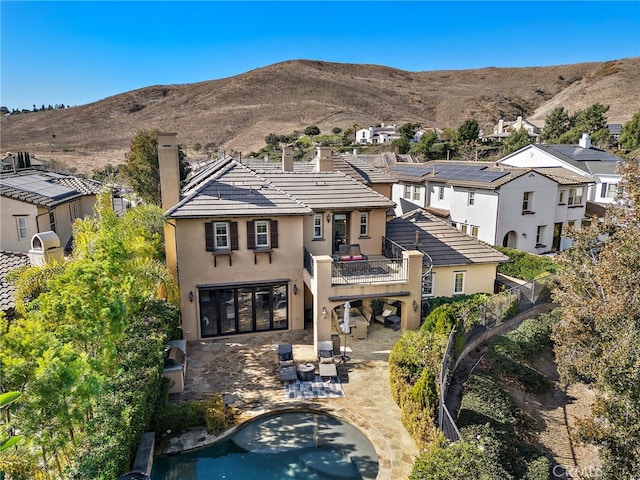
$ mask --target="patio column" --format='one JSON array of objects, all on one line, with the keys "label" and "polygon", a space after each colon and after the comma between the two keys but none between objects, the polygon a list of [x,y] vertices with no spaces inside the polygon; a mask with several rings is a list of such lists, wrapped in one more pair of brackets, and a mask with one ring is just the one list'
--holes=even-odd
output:
[{"label": "patio column", "polygon": [[422,290],[422,274],[423,256],[422,252],[416,250],[402,251],[403,259],[408,262],[407,283],[407,290],[411,292],[410,296],[402,298],[405,304],[401,312],[401,326],[402,330],[414,330],[418,328],[420,324],[420,310]]},{"label": "patio column", "polygon": [[[331,279],[332,257],[325,255],[313,257],[314,265],[314,276],[311,280],[313,296],[314,347],[317,354],[317,349],[318,341],[331,340],[331,316],[332,306],[328,299],[331,288]],[[326,316],[322,314],[326,310]]]}]

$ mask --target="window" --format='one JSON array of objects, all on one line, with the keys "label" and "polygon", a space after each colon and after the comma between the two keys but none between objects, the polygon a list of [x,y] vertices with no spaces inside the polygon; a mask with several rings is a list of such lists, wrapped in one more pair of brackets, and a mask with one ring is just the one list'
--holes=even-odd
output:
[{"label": "window", "polygon": [[529,212],[531,211],[533,196],[533,192],[524,192],[523,195],[522,211],[525,212]]},{"label": "window", "polygon": [[412,187],[409,185],[405,185],[404,187],[404,191],[403,198],[408,199],[412,198],[411,197],[411,193]]},{"label": "window", "polygon": [[560,190],[559,193],[559,198],[558,203],[560,204],[564,204],[565,202],[565,200],[566,190]]},{"label": "window", "polygon": [[457,272],[454,272],[454,294],[463,294],[464,292],[464,282],[465,272],[461,271]]},{"label": "window", "polygon": [[439,186],[438,189],[438,200],[443,200],[444,198],[444,193],[445,189],[444,186]]},{"label": "window", "polygon": [[470,191],[468,193],[468,206],[473,206],[475,202],[475,193],[476,192]]},{"label": "window", "polygon": [[361,212],[360,215],[360,235],[361,237],[369,235],[368,234],[368,212]]},{"label": "window", "polygon": [[434,278],[434,274],[432,270],[422,276],[422,296],[432,296],[433,294]]},{"label": "window", "polygon": [[461,224],[460,227],[461,232],[465,234],[467,234],[467,224]]},{"label": "window", "polygon": [[323,221],[323,215],[321,214],[314,214],[313,220],[314,224],[314,229],[313,238],[315,239],[319,239],[323,238],[323,230],[322,228],[323,224],[322,219]]},{"label": "window", "polygon": [[575,188],[570,188],[569,190],[568,205],[581,205],[582,203],[583,187],[577,187]]},{"label": "window", "polygon": [[25,216],[18,216],[16,218],[18,237],[19,241],[20,240],[28,238],[28,234],[27,217]]},{"label": "window", "polygon": [[568,227],[571,228],[575,228],[575,221],[573,220],[569,221],[568,222]]},{"label": "window", "polygon": [[51,231],[56,232],[56,225],[55,212],[52,210],[50,210],[49,213],[49,217],[50,227]]},{"label": "window", "polygon": [[254,250],[257,249],[269,249],[278,248],[278,222],[275,220],[256,220],[247,222],[247,248]]},{"label": "window", "polygon": [[479,227],[477,226],[472,226],[471,229],[471,235],[476,238],[478,237],[478,233]]},{"label": "window", "polygon": [[539,226],[537,227],[536,240],[536,245],[541,245],[543,240],[544,240],[544,236],[545,226]]},{"label": "window", "polygon": [[205,250],[212,252],[220,252],[224,253],[239,249],[238,248],[238,237],[237,222],[230,221],[232,222],[209,222],[205,223]]},{"label": "window", "polygon": [[413,200],[420,200],[420,186],[414,186],[413,189]]},{"label": "window", "polygon": [[217,222],[214,224],[215,238],[215,250],[226,250],[230,248],[229,235],[229,228],[228,223],[224,222]]},{"label": "window", "polygon": [[198,296],[200,308],[201,337],[209,337],[259,331],[288,329],[288,286],[285,282],[276,284],[266,284],[246,285],[234,288],[199,288]]},{"label": "window", "polygon": [[78,202],[73,202],[69,204],[70,219],[72,222],[80,216],[79,211],[79,206]]},{"label": "window", "polygon": [[602,183],[601,188],[601,195],[599,195],[603,198],[615,198],[615,197],[617,193],[617,184],[607,183]]},{"label": "window", "polygon": [[260,220],[255,222],[255,235],[256,241],[255,245],[259,248],[261,247],[265,248],[269,247],[269,221]]}]

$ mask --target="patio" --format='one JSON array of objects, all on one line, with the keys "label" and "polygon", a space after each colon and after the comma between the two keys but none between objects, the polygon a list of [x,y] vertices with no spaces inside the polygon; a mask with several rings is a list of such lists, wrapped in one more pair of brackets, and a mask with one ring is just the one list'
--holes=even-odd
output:
[{"label": "patio", "polygon": [[[276,357],[276,346],[280,343],[292,343],[295,362],[317,362],[313,344],[312,330],[247,335],[208,341],[197,341],[188,343],[188,361],[184,392],[171,397],[177,401],[203,398],[213,393],[221,393],[227,402],[238,409],[241,422],[271,411],[295,408],[308,408],[327,412],[358,427],[374,443],[379,459],[379,471],[377,479],[394,480],[407,478],[411,471],[414,457],[418,452],[413,440],[402,426],[399,409],[391,397],[387,361],[390,349],[401,334],[378,324],[371,324],[367,341],[348,338],[347,353],[351,359],[337,368],[345,396],[340,398],[286,399],[284,385],[279,381]],[[169,442],[163,442],[164,452],[175,451],[208,443],[214,440],[200,429],[186,436],[174,438]]]}]

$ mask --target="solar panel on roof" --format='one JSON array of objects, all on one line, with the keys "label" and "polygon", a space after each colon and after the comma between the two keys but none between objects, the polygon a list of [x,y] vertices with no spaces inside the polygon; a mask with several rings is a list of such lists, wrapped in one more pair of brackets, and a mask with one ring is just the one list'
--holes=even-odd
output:
[{"label": "solar panel on roof", "polygon": [[77,191],[62,185],[52,183],[50,179],[41,175],[26,175],[24,176],[7,178],[0,180],[2,184],[15,188],[54,199],[59,199],[74,195]]}]

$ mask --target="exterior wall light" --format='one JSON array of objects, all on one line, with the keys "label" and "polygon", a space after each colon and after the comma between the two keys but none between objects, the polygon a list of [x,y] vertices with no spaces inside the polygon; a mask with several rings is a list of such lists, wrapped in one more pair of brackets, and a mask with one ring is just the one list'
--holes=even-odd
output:
[{"label": "exterior wall light", "polygon": [[326,320],[326,318],[328,314],[326,307],[323,307],[322,310],[322,315]]},{"label": "exterior wall light", "polygon": [[190,291],[188,297],[190,302],[192,303],[194,299],[194,295],[193,291]]},{"label": "exterior wall light", "polygon": [[297,284],[294,284],[293,287],[293,292],[295,296],[298,292],[298,289]]},{"label": "exterior wall light", "polygon": [[327,213],[326,220],[327,218],[327,223],[330,223],[331,221],[331,213]]},{"label": "exterior wall light", "polygon": [[412,304],[414,312],[416,312],[418,308],[418,304],[416,300],[414,298],[413,302],[413,306]]}]

